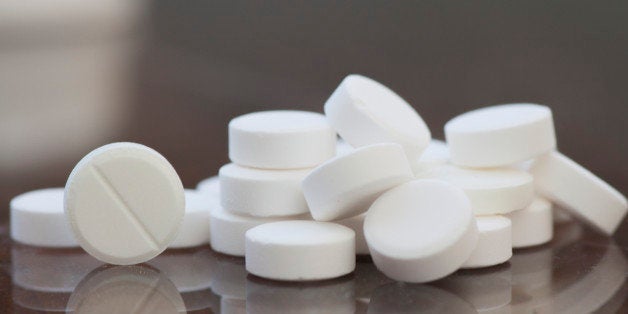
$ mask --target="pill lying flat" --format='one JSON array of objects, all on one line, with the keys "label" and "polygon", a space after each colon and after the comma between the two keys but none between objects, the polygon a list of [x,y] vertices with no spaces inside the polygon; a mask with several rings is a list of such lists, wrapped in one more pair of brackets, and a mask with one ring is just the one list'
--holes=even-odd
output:
[{"label": "pill lying flat", "polygon": [[213,196],[217,198],[219,198],[220,192],[220,188],[219,177],[216,175],[203,180],[196,185],[196,190],[206,193]]},{"label": "pill lying flat", "polygon": [[304,179],[302,185],[305,198],[309,206],[311,214],[315,220],[324,221],[336,220],[355,216],[366,211],[372,202],[383,192],[395,186],[413,179],[413,174],[401,145],[389,143],[387,144],[375,144],[357,149],[350,153],[343,156],[339,156],[323,164],[311,171],[309,175]]},{"label": "pill lying flat", "polygon": [[368,255],[369,253],[367,244],[365,239],[363,230],[364,222],[366,215],[365,213],[359,215],[340,220],[335,222],[351,229],[355,232],[356,246],[356,254],[361,255]]},{"label": "pill lying flat", "polygon": [[91,255],[107,263],[124,265],[144,262],[158,255],[173,241],[183,218],[185,203],[183,186],[176,172],[165,158],[155,151],[143,145],[131,143],[115,143],[100,147],[86,155],[76,166],[68,178],[65,190],[65,212],[75,236],[81,247]]},{"label": "pill lying flat", "polygon": [[211,246],[215,251],[229,255],[240,256],[244,256],[245,252],[245,235],[246,231],[256,226],[267,223],[285,220],[305,219],[309,218],[305,215],[274,217],[256,217],[252,216],[235,214],[225,210],[221,206],[211,211],[210,216],[210,242]]},{"label": "pill lying flat", "polygon": [[232,120],[229,124],[229,158],[235,163],[245,166],[269,169],[292,169],[313,167],[335,156],[336,140],[336,134],[322,114],[312,112],[288,110],[258,112],[242,115]]},{"label": "pill lying flat", "polygon": [[550,202],[545,199],[537,196],[530,205],[524,209],[513,212],[506,216],[512,221],[512,244],[513,248],[522,248],[539,245],[549,242],[552,238],[553,234],[553,227],[552,206]]},{"label": "pill lying flat", "polygon": [[212,208],[218,207],[216,200],[206,194],[193,190],[185,189],[185,211],[181,226],[176,237],[168,247],[171,248],[183,248],[204,245],[209,242],[209,215]]},{"label": "pill lying flat", "polygon": [[231,163],[222,167],[219,172],[221,191],[221,205],[230,212],[261,217],[286,216],[307,213],[309,209],[302,193],[301,182],[309,173],[311,169],[279,170],[260,169],[244,167]]},{"label": "pill lying flat", "polygon": [[525,104],[510,104],[487,107],[471,111],[458,116],[446,123],[445,128],[446,139],[450,149],[451,159],[454,164],[471,167],[493,167],[504,166],[527,160],[548,152],[556,147],[556,141],[551,110],[544,105]]},{"label": "pill lying flat", "polygon": [[493,215],[495,216],[480,216],[476,217],[479,235],[477,244],[471,255],[462,266],[462,268],[474,268],[494,266],[508,261],[512,255],[512,228],[510,219],[502,216]]},{"label": "pill lying flat", "polygon": [[247,271],[260,277],[277,280],[296,281],[322,280],[339,277],[352,272],[355,267],[355,233],[349,228],[333,223],[310,221],[284,221],[260,225],[246,232],[246,253],[245,258]]},{"label": "pill lying flat", "polygon": [[359,147],[379,143],[397,143],[403,146],[410,160],[416,160],[428,144],[431,136],[429,129],[416,111],[403,99],[385,86],[367,77],[353,74],[348,76],[344,79],[326,102],[324,108],[325,113],[330,124],[334,127],[341,137],[354,147]]},{"label": "pill lying flat", "polygon": [[442,180],[450,183],[464,190],[471,202],[475,214],[480,215],[503,214],[524,208],[531,203],[534,197],[534,191],[533,178],[529,173],[522,171],[508,168],[476,169],[465,168],[447,165],[419,175],[420,178],[426,178]]},{"label": "pill lying flat", "polygon": [[430,171],[438,167],[445,165],[449,163],[450,157],[449,149],[446,143],[440,140],[432,139],[427,147],[416,161],[411,165],[414,171],[415,175],[419,175],[425,172]]},{"label": "pill lying flat", "polygon": [[63,205],[64,189],[60,188],[51,188],[28,192],[17,196],[12,199],[10,203],[10,208],[11,238],[16,241],[29,245],[47,247],[74,247],[78,246],[71,229],[65,217]]},{"label": "pill lying flat", "polygon": [[621,193],[586,169],[572,160],[558,152],[554,151],[536,159],[529,170],[535,178],[535,187],[539,193],[568,210],[573,214],[603,232],[610,235],[616,230],[626,215],[628,208],[627,200]]},{"label": "pill lying flat", "polygon": [[408,282],[427,282],[447,276],[457,270],[471,255],[478,241],[478,230],[469,199],[461,189],[445,182],[434,180],[415,180],[392,189],[380,196],[368,210],[364,226],[364,233],[374,262],[378,269],[392,279]]}]

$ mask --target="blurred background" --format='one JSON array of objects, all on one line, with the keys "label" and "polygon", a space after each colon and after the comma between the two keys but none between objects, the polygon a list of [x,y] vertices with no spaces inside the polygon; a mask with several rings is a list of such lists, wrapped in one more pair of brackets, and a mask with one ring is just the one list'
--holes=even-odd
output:
[{"label": "blurred background", "polygon": [[199,180],[214,175],[227,158],[227,123],[232,117],[252,111],[289,108],[322,112],[323,103],[346,74],[358,73],[375,78],[395,90],[418,110],[437,138],[443,138],[443,124],[457,114],[477,107],[512,102],[537,102],[553,108],[560,150],[612,184],[624,194],[628,193],[628,146],[626,124],[628,113],[628,1],[555,1],[495,2],[429,1],[392,3],[380,1],[266,1],[262,3],[231,1],[156,1],[0,0],[0,202],[0,221],[7,221],[9,198],[28,190],[63,185],[76,162],[95,147],[114,141],[134,141],[151,146],[166,156],[178,171],[186,187],[194,187]]}]

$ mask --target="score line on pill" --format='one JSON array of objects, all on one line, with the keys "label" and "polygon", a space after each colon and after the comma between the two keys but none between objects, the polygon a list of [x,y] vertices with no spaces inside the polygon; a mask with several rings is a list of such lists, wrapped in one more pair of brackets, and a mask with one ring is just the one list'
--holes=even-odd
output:
[{"label": "score line on pill", "polygon": [[65,190],[65,211],[75,236],[81,247],[98,259],[111,264],[126,265],[144,262],[160,254],[174,239],[183,218],[185,203],[183,186],[175,170],[165,158],[151,148],[136,143],[113,143],[98,148],[87,155],[76,165],[68,179]]}]

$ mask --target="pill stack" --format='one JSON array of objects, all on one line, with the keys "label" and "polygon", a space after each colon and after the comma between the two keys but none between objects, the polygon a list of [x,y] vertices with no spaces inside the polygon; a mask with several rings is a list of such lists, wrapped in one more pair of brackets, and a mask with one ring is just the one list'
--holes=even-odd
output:
[{"label": "pill stack", "polygon": [[[101,261],[121,265],[147,262],[167,248],[190,247],[209,242],[215,252],[245,258],[246,271],[262,278],[287,281],[312,281],[339,277],[355,271],[355,255],[370,255],[375,266],[388,277],[400,281],[421,283],[441,279],[462,268],[483,268],[504,263],[513,256],[513,249],[545,244],[553,238],[553,203],[605,235],[612,235],[628,211],[627,199],[607,183],[557,151],[552,110],[538,104],[507,104],[478,109],[457,116],[445,124],[446,142],[435,140],[420,115],[406,101],[384,85],[361,75],[350,75],[343,80],[324,105],[324,114],[290,110],[249,113],[229,122],[229,164],[222,166],[217,176],[200,182],[196,191],[184,190],[177,174],[165,158],[147,146],[131,143],[115,143],[96,149],[81,160],[69,176],[65,189],[35,192],[17,197],[11,204],[12,236],[14,240],[37,246],[79,246]],[[225,295],[241,302],[243,294],[224,291]]]}]

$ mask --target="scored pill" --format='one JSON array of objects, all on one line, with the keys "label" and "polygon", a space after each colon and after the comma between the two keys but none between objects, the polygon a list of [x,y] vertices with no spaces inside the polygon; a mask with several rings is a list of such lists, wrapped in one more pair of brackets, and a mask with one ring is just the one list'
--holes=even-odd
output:
[{"label": "scored pill", "polygon": [[65,211],[75,236],[81,247],[98,259],[111,264],[126,265],[144,262],[156,256],[166,249],[176,236],[183,217],[185,204],[184,189],[177,173],[166,159],[154,150],[142,145],[133,143],[113,143],[99,148],[86,155],[76,166],[68,178],[65,190]]}]

